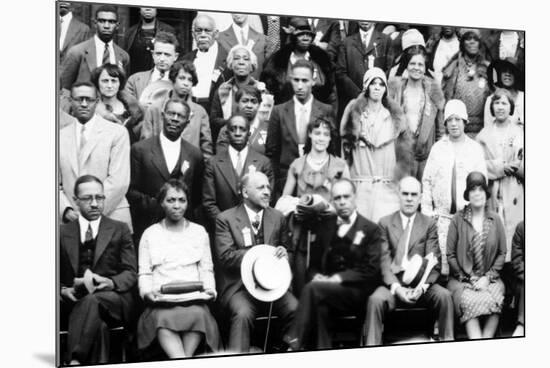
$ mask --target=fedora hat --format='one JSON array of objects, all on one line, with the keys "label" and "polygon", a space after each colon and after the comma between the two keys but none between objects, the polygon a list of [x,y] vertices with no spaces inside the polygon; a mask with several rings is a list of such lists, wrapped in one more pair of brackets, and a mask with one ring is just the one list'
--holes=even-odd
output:
[{"label": "fedora hat", "polygon": [[159,80],[149,84],[143,91],[140,96],[139,101],[140,105],[145,106],[150,106],[150,105],[163,100],[167,97],[170,91],[172,91],[173,87],[172,83],[168,81],[163,80]]},{"label": "fedora hat", "polygon": [[433,268],[438,262],[433,253],[429,253],[426,257],[423,257],[418,254],[414,254],[407,264],[403,274],[402,279],[403,283],[409,287],[414,288],[419,287],[424,284],[428,276]]},{"label": "fedora hat", "polygon": [[269,245],[264,244],[257,245],[249,249],[244,256],[241,263],[241,278],[245,287],[250,294],[258,300],[266,302],[274,301],[282,297],[288,289],[290,285],[292,277],[289,263],[286,258],[279,258],[275,257],[275,253],[276,247]]},{"label": "fedora hat", "polygon": [[312,29],[307,19],[306,18],[298,17],[294,17],[290,19],[288,28],[293,36],[297,36],[305,33],[309,34],[313,37],[315,37],[315,33]]}]

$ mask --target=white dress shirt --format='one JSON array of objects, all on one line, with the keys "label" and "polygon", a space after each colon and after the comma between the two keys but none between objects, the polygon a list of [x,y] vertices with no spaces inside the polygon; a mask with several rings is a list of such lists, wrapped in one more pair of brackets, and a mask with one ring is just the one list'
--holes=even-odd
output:
[{"label": "white dress shirt", "polygon": [[361,40],[363,41],[365,48],[366,48],[369,43],[373,33],[373,28],[375,27],[371,27],[368,31],[363,31],[362,29],[358,30],[360,31]]},{"label": "white dress shirt", "polygon": [[196,86],[192,87],[193,96],[197,98],[209,98],[211,84],[213,80],[213,74],[216,60],[218,53],[218,45],[215,41],[212,46],[205,52],[198,50],[194,62],[198,79],[198,82]]},{"label": "white dress shirt", "polygon": [[[258,230],[262,226],[263,220],[263,209],[258,212],[254,211],[245,204],[244,203],[244,207],[248,216],[251,225],[256,219],[256,217],[258,217],[260,222]],[[253,232],[257,235],[258,231],[257,232],[253,225],[252,228]]]},{"label": "white dress shirt", "polygon": [[59,49],[62,50],[65,39],[67,34],[68,28],[73,16],[72,12],[68,12],[65,16],[60,17],[61,22],[60,33],[59,45]]},{"label": "white dress shirt", "polygon": [[160,139],[161,147],[164,155],[167,166],[168,172],[171,173],[175,167],[179,158],[181,148],[181,144],[180,140],[181,138],[173,142],[166,138],[161,132]]},{"label": "white dress shirt", "polygon": [[97,237],[99,225],[100,225],[101,216],[97,219],[93,221],[89,221],[82,216],[78,216],[78,220],[80,229],[80,239],[82,243],[84,243],[86,239],[86,233],[88,229],[88,226],[91,225],[92,233],[94,239]]},{"label": "white dress shirt", "polygon": [[[231,26],[239,43],[239,44],[247,46],[246,45],[248,44],[249,36],[249,27],[248,23],[246,23],[241,27],[234,23],[233,22]],[[242,39],[242,35],[243,31],[247,42],[243,42],[246,41]]]},{"label": "white dress shirt", "polygon": [[454,35],[452,39],[441,38],[435,51],[434,57],[433,66],[435,72],[441,72],[453,55],[455,55],[459,50],[459,39]]},{"label": "white dress shirt", "polygon": [[[307,125],[310,120],[312,108],[313,97],[311,94],[309,98],[303,105],[295,96],[293,96],[294,102],[294,109],[296,129],[298,133],[299,140],[301,140],[300,134],[301,130],[305,131],[307,136]],[[305,122],[300,121],[300,117],[303,112],[305,115]],[[305,126],[300,127],[300,124],[305,124]],[[304,136],[304,144],[306,138]]]},{"label": "white dress shirt", "polygon": [[[239,152],[230,145],[228,147],[228,152],[234,169],[236,170],[237,168],[238,157],[237,157]],[[245,147],[245,148],[240,151],[241,158],[243,166],[243,170],[244,169],[244,165],[248,152],[248,146]]]},{"label": "white dress shirt", "polygon": [[356,222],[357,216],[357,211],[355,211],[350,215],[349,219],[349,223],[345,223],[340,225],[337,232],[338,237],[343,238],[354,224]]},{"label": "white dress shirt", "polygon": [[[100,67],[103,63],[103,55],[105,47],[105,43],[99,39],[100,38],[96,35],[98,34],[94,35],[94,39],[96,50],[96,65]],[[109,62],[116,65],[116,59],[115,55],[114,44],[112,40],[108,42],[109,52]]]}]

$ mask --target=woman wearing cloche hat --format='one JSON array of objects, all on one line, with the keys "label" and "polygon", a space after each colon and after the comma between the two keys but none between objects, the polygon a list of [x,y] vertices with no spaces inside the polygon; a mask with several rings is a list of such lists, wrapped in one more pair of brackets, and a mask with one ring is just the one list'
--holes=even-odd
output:
[{"label": "woman wearing cloche hat", "polygon": [[[469,339],[492,338],[496,332],[503,303],[505,287],[499,273],[504,264],[506,252],[506,244],[504,228],[498,214],[487,209],[487,201],[491,195],[485,175],[479,172],[471,172],[466,179],[466,188],[463,194],[465,200],[469,201],[468,205],[454,216],[449,227],[447,242],[447,254],[451,273],[451,277],[447,286],[452,293],[456,313],[465,327]],[[479,318],[483,316],[486,317],[483,322]]]}]

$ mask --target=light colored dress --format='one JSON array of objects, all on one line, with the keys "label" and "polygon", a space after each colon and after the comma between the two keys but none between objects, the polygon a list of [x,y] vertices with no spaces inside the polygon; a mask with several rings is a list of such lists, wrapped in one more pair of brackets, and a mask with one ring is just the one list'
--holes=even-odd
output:
[{"label": "light colored dress", "polygon": [[487,178],[487,171],[484,154],[481,145],[465,135],[465,141],[455,148],[453,143],[446,134],[442,139],[434,144],[427,160],[422,179],[423,192],[421,202],[421,212],[437,219],[439,243],[441,248],[442,260],[442,274],[447,275],[449,271],[446,254],[447,232],[452,217],[451,208],[452,199],[451,195],[453,168],[456,162],[456,211],[462,210],[467,202],[463,197],[463,193],[466,187],[466,178],[470,172],[477,171],[483,173]]},{"label": "light colored dress", "polygon": [[[518,90],[514,103],[514,113],[511,117],[512,123],[517,123],[523,126],[525,121],[524,114],[524,92]],[[491,101],[493,94],[487,97],[485,104],[484,113],[484,127],[488,127],[493,123],[495,118],[491,115],[490,108]]]},{"label": "light colored dress", "polygon": [[[188,221],[183,230],[179,232],[168,231],[162,221],[147,228],[141,238],[139,249],[139,273],[138,277],[139,292],[141,297],[152,291],[160,292],[161,285],[175,281],[202,281],[205,289],[215,290],[214,274],[208,235],[203,227]],[[138,348],[142,349],[148,346],[155,338],[157,328],[165,328],[175,331],[193,331],[202,332],[205,336],[207,345],[214,351],[218,351],[221,347],[217,323],[211,314],[206,303],[191,302],[185,305],[169,306],[147,306],[138,322]]]},{"label": "light colored dress", "polygon": [[518,177],[512,176],[507,176],[504,172],[504,162],[519,160],[523,163],[524,139],[523,126],[518,123],[512,123],[506,128],[502,129],[497,127],[495,123],[490,123],[492,124],[484,128],[476,138],[483,148],[485,155],[488,173],[488,178],[491,183],[491,197],[489,200],[490,209],[499,214],[504,225],[507,242],[507,253],[506,262],[509,262],[511,257],[511,243],[517,224],[524,219],[524,187],[522,182]]}]

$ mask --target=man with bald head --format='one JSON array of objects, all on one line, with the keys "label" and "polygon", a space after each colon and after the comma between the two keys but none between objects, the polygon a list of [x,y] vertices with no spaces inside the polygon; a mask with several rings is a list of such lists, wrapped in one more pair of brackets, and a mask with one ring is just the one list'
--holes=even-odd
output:
[{"label": "man with bald head", "polygon": [[217,42],[218,34],[218,30],[214,19],[208,15],[204,14],[200,14],[193,20],[192,27],[192,34],[197,48],[184,55],[180,60],[187,60],[192,61],[195,66],[197,72],[198,82],[192,89],[194,102],[200,104],[206,111],[208,115],[210,114],[211,102],[213,98],[213,94],[231,72],[226,69],[226,65],[227,51]]},{"label": "man with bald head", "polygon": [[[453,340],[453,305],[450,292],[437,283],[440,273],[441,256],[438,241],[437,226],[435,220],[418,212],[421,194],[421,183],[415,178],[410,176],[402,179],[399,184],[400,210],[379,220],[379,225],[382,230],[383,239],[381,261],[381,270],[384,285],[380,287],[368,298],[366,320],[366,345],[382,345],[382,334],[385,315],[397,307],[418,306],[426,306],[434,314],[438,316],[440,340]],[[425,282],[417,288],[410,287],[403,282],[404,271],[409,265],[410,259],[416,254],[423,258],[431,253],[434,255],[438,263],[430,272]]]},{"label": "man with bald head", "polygon": [[[256,316],[267,313],[268,303],[262,302],[254,298],[247,290],[242,281],[240,271],[242,260],[247,251],[256,245],[265,244],[277,247],[275,255],[279,258],[283,257],[290,258],[291,249],[285,249],[290,242],[284,216],[278,211],[269,206],[271,195],[271,187],[268,177],[260,171],[253,171],[243,176],[241,184],[243,203],[221,213],[216,220],[215,243],[214,251],[219,273],[217,284],[218,293],[221,306],[230,321],[228,347],[229,351],[233,352],[248,353],[250,349],[250,340]],[[279,316],[285,341],[298,302],[288,290],[283,296],[273,302],[273,313]]]}]

